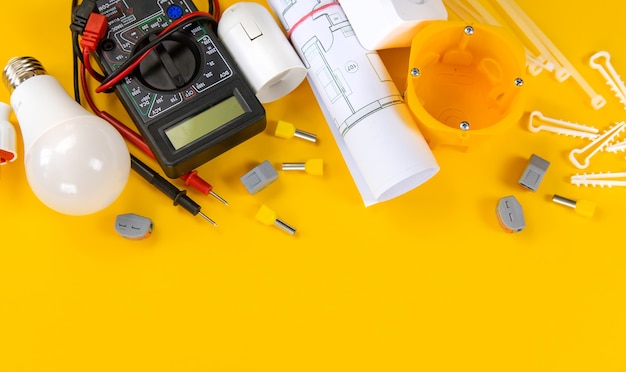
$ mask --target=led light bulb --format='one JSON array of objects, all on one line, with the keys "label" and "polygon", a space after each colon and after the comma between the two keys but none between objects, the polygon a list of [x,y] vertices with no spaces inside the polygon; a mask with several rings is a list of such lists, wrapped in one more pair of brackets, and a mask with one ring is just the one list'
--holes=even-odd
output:
[{"label": "led light bulb", "polygon": [[18,57],[10,60],[3,71],[3,82],[11,94],[11,105],[20,127],[24,144],[24,158],[26,175],[32,191],[45,205],[58,212],[70,215],[84,215],[97,212],[105,208],[115,201],[125,187],[130,171],[130,153],[121,135],[107,122],[86,110],[69,96],[57,80],[47,74],[40,62],[31,57]]}]

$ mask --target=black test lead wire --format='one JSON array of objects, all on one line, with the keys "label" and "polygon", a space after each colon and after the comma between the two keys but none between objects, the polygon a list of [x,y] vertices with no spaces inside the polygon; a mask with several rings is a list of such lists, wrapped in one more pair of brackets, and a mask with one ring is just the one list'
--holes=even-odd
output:
[{"label": "black test lead wire", "polygon": [[199,215],[216,227],[217,223],[200,211],[201,206],[194,201],[186,194],[186,190],[181,190],[167,180],[158,173],[137,158],[131,154],[131,168],[159,190],[173,200],[175,206],[179,205],[193,215]]}]

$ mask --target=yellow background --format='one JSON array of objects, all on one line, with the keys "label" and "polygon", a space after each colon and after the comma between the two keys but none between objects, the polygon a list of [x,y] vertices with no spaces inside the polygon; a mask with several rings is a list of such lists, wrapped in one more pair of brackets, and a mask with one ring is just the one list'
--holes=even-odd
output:
[{"label": "yellow background", "polygon": [[[188,193],[203,206],[202,211],[219,223],[217,228],[177,207],[133,172],[121,197],[104,211],[81,218],[61,215],[44,207],[30,191],[25,178],[20,144],[19,161],[0,167],[0,371],[620,371],[626,370],[626,188],[580,188],[569,183],[569,177],[578,171],[566,158],[570,150],[585,144],[585,140],[527,131],[525,115],[511,131],[466,154],[451,148],[434,149],[441,171],[427,183],[396,199],[365,208],[307,82],[302,83],[292,94],[267,105],[268,130],[199,168],[200,174],[214,186],[215,191],[231,203],[228,207],[193,190]],[[626,118],[626,112],[599,74],[588,66],[589,55],[601,50],[610,51],[616,71],[626,72],[623,19],[626,8],[621,1],[595,2],[519,0],[525,10],[608,103],[596,112],[574,80],[560,83],[547,73],[526,78],[526,113],[538,109],[548,116],[603,128]],[[70,2],[4,1],[0,15],[0,62],[19,55],[33,55],[72,92]],[[265,159],[273,163],[304,161],[322,157],[326,167],[324,176],[281,172],[277,181],[257,195],[248,194],[238,178]],[[528,227],[518,234],[505,234],[494,216],[498,198],[514,194],[523,206]],[[153,219],[154,235],[143,241],[124,240],[112,229],[116,215],[133,212]],[[516,184],[532,152],[552,162],[545,179],[535,194]],[[269,130],[278,119],[291,121],[300,129],[319,135],[319,143],[275,138]],[[550,201],[552,194],[597,202],[597,214],[590,220]],[[253,216],[263,202],[297,230],[296,237],[257,222]],[[398,86],[403,86],[407,68],[408,49],[380,52]],[[624,155],[602,153],[593,158],[588,171],[624,171]],[[96,97],[99,107],[131,123],[114,95]],[[0,88],[0,101],[9,102],[9,92]],[[130,145],[131,152],[157,167]],[[221,1],[222,10],[235,1]],[[198,7],[206,11],[206,3],[197,1]]]}]

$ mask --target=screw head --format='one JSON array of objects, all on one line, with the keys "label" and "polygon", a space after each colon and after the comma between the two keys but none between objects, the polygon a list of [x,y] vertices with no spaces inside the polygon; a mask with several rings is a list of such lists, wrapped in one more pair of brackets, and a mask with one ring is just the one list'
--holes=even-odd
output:
[{"label": "screw head", "polygon": [[462,121],[459,126],[461,130],[466,131],[468,131],[470,128],[470,124],[466,121]]},{"label": "screw head", "polygon": [[466,35],[470,35],[474,34],[474,29],[473,27],[468,25],[464,28],[464,32]]},{"label": "screw head", "polygon": [[518,77],[519,78],[516,78],[514,82],[517,87],[520,87],[524,85],[524,83],[523,79]]},{"label": "screw head", "polygon": [[410,72],[411,76],[416,77],[420,75],[421,73],[421,71],[417,68],[412,68]]}]

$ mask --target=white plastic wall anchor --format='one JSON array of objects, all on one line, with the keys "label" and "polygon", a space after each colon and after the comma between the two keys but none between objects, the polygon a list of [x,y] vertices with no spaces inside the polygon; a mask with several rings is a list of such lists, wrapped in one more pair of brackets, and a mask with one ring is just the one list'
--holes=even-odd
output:
[{"label": "white plastic wall anchor", "polygon": [[609,152],[616,153],[626,151],[626,139],[619,142],[611,144],[604,149],[604,151]]},{"label": "white plastic wall anchor", "polygon": [[529,123],[528,127],[531,132],[536,133],[541,131],[545,131],[559,134],[569,136],[590,139],[596,139],[599,135],[600,130],[592,126],[585,125],[552,118],[544,116],[540,111],[534,110],[529,116]]},{"label": "white plastic wall anchor", "polygon": [[596,92],[555,45],[553,43],[513,0],[495,0],[500,6],[516,24],[517,26],[534,45],[540,52],[542,56],[555,64],[555,77],[560,83],[571,76],[585,92],[589,96],[591,106],[596,110],[602,107],[606,104],[606,100]]},{"label": "white plastic wall anchor", "polygon": [[572,150],[569,155],[570,160],[578,169],[584,169],[588,167],[590,159],[598,152],[601,151],[611,143],[626,127],[626,122],[619,122],[608,129],[602,134],[587,145],[582,148],[577,148]]},{"label": "white plastic wall anchor", "polygon": [[528,72],[532,76],[537,76],[543,71],[553,72],[555,68],[554,64],[541,56],[534,56],[530,50],[526,49],[526,62]]},{"label": "white plastic wall anchor", "polygon": [[480,1],[476,0],[466,0],[470,5],[477,12],[482,16],[484,20],[483,23],[487,23],[496,26],[501,26],[496,17],[493,16],[487,9],[487,8],[482,5]]},{"label": "white plastic wall anchor", "polygon": [[[455,14],[457,17],[466,22],[474,22],[484,24],[488,24],[499,27],[503,26],[479,1],[473,0],[466,0],[470,4],[465,4],[460,0],[443,0],[444,4],[448,8],[450,13]],[[531,76],[537,76],[545,70],[551,72],[555,69],[554,63],[547,60],[542,56],[536,56],[534,52],[524,45],[526,60],[526,64],[528,72]]]},{"label": "white plastic wall anchor", "polygon": [[539,52],[541,57],[551,62],[555,65],[554,74],[557,81],[562,82],[568,79],[571,75],[569,70],[559,61],[554,52],[550,50],[551,43],[549,43],[547,38],[539,28],[535,24],[530,17],[527,16],[519,6],[512,1],[497,1],[502,9],[515,23],[517,27]]},{"label": "white plastic wall anchor", "polygon": [[[478,1],[474,0],[466,0],[470,4],[465,4],[460,0],[442,0],[451,13],[455,14],[457,17],[466,22],[474,22],[493,25],[493,26],[502,27],[502,25],[491,12]],[[555,71],[555,66],[553,62],[548,60],[542,55],[536,56],[534,51],[530,50],[525,44],[526,61],[527,69],[531,76],[537,76],[545,70],[551,72]]]},{"label": "white plastic wall anchor", "polygon": [[610,54],[606,51],[599,51],[591,56],[589,63],[590,67],[599,71],[615,95],[626,109],[626,86],[612,65],[610,58]]},{"label": "white plastic wall anchor", "polygon": [[626,172],[618,172],[614,173],[608,172],[603,173],[577,174],[570,177],[571,184],[578,186],[590,186],[597,187],[595,186],[605,187],[605,186],[610,188],[614,186],[626,187]]},{"label": "white plastic wall anchor", "polygon": [[469,22],[488,23],[486,18],[475,9],[473,9],[468,6],[461,1],[455,0],[443,0],[444,5],[445,5],[449,12],[455,15],[463,21],[465,22]]}]

